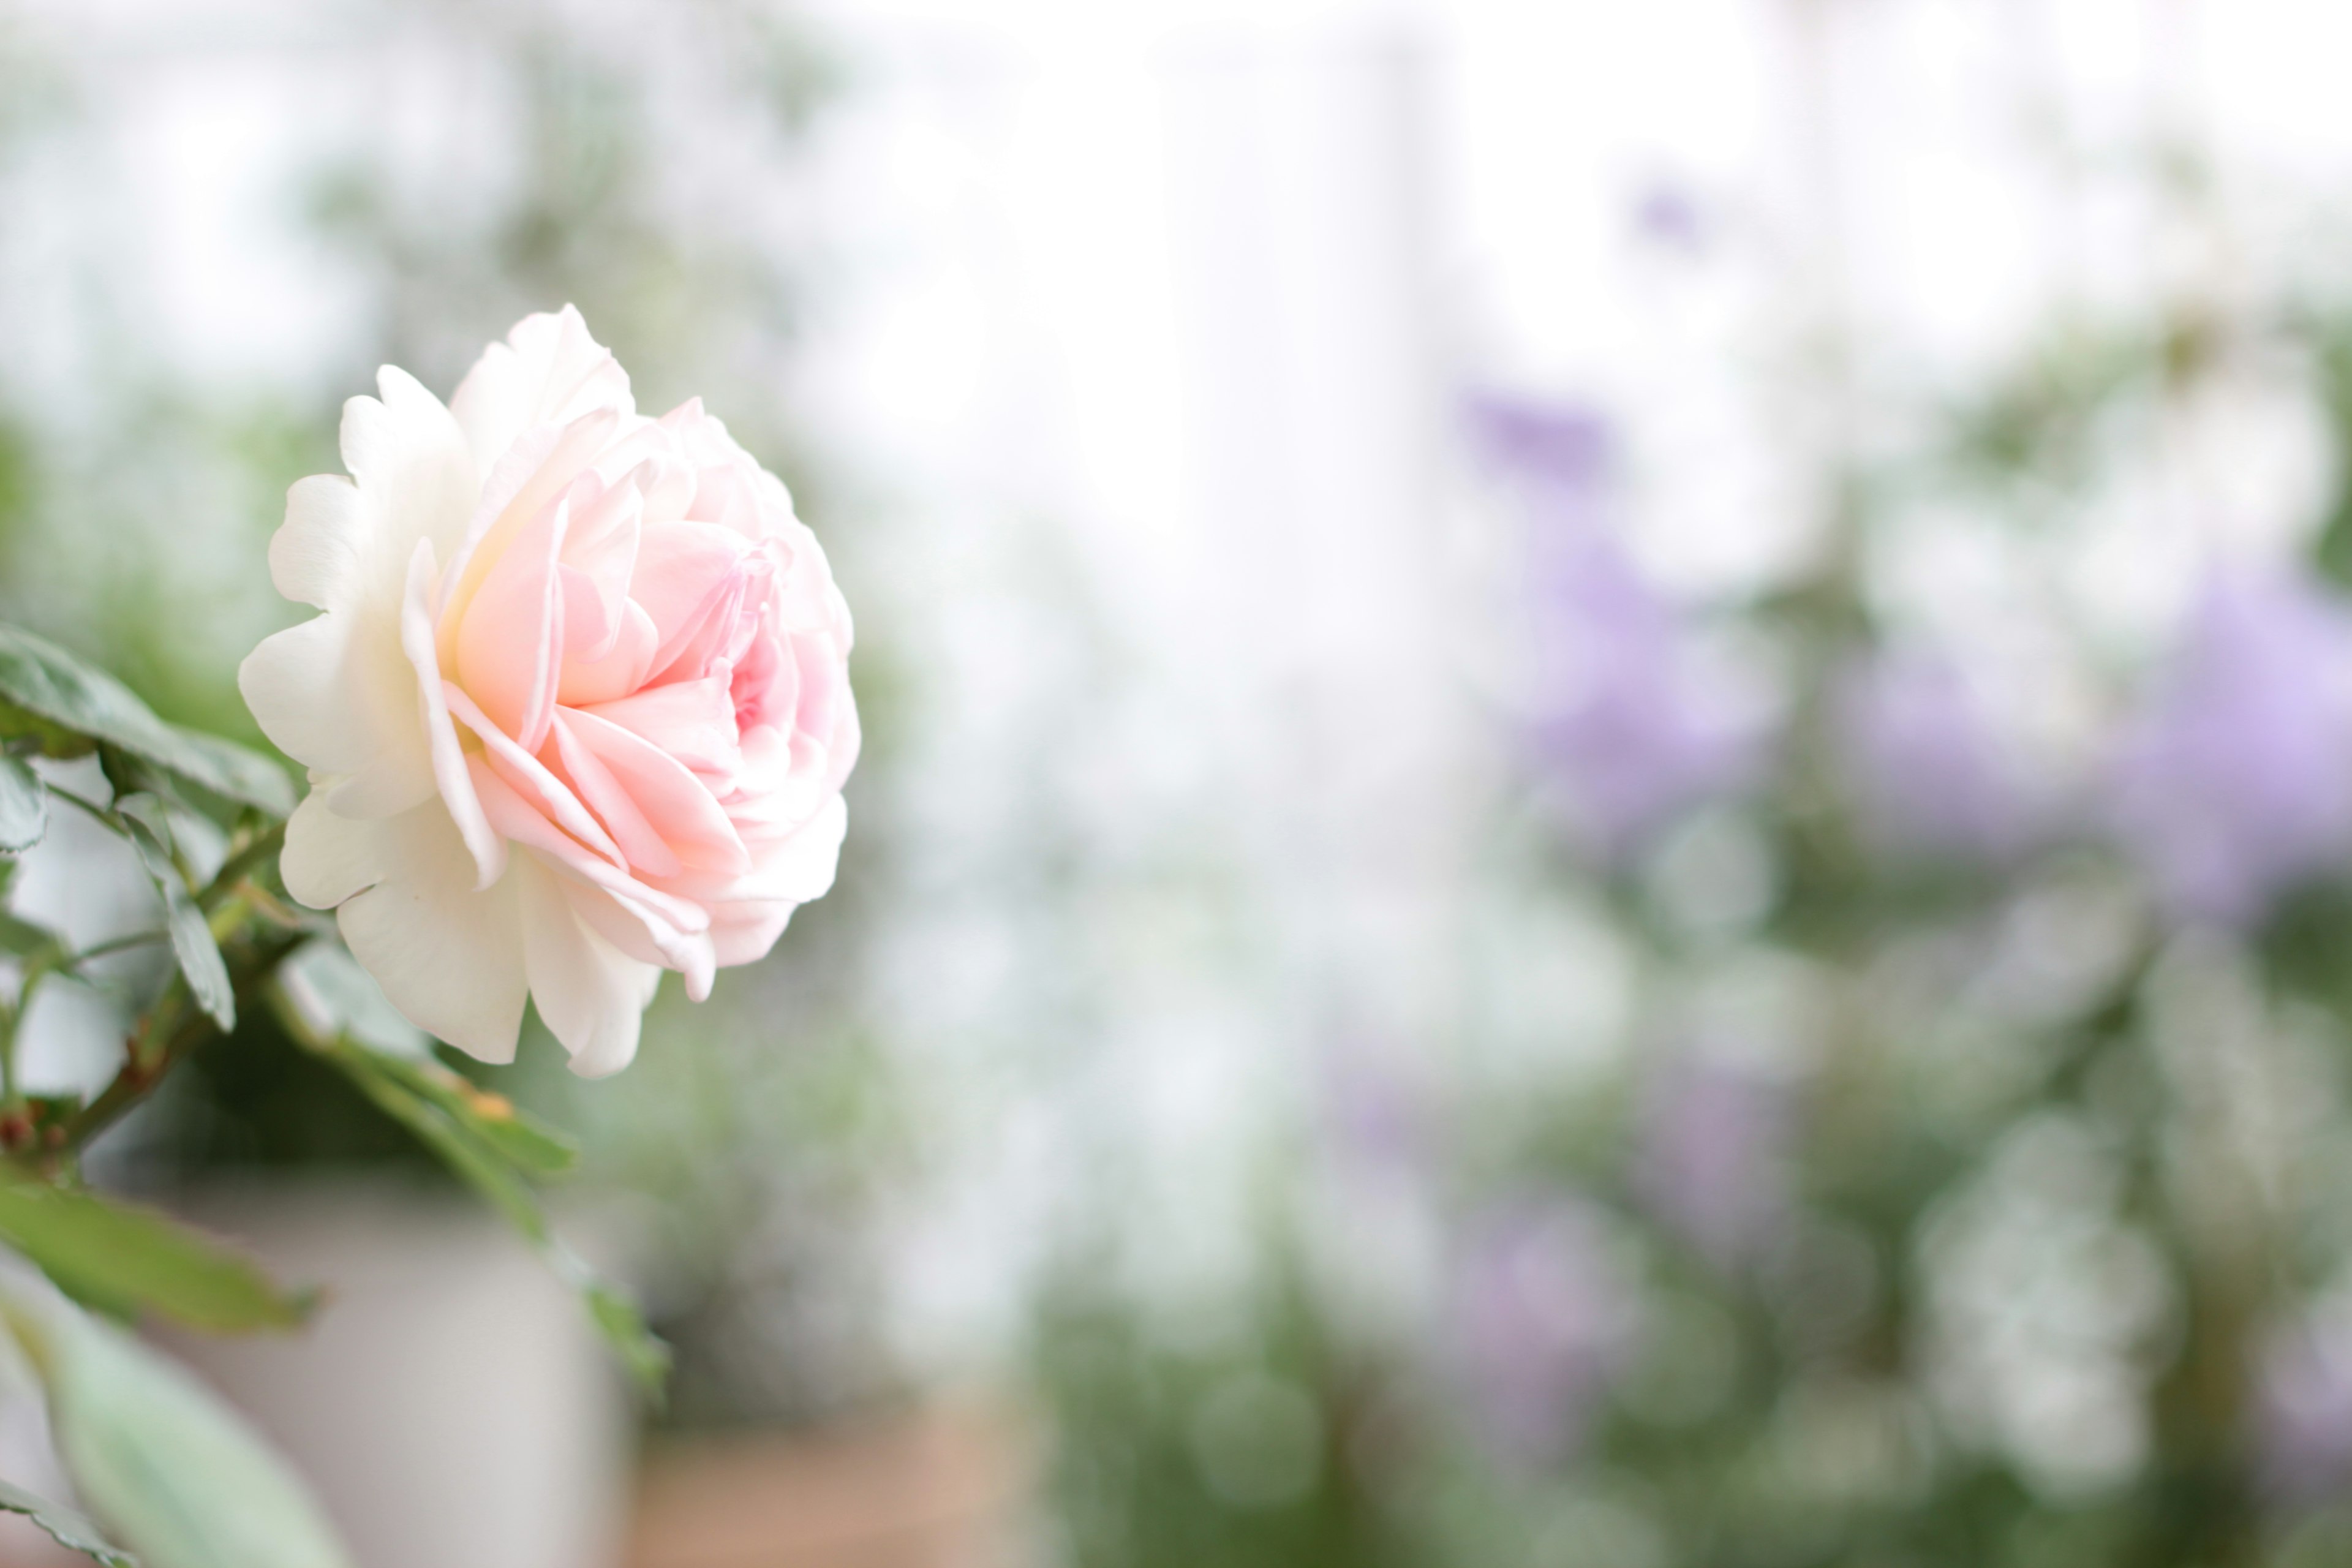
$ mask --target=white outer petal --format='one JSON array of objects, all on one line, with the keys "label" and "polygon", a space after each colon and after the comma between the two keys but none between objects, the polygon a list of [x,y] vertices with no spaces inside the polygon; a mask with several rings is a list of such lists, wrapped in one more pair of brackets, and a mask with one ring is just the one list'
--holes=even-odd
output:
[{"label": "white outer petal", "polygon": [[313,475],[289,489],[286,518],[269,545],[273,581],[286,596],[328,613],[266,640],[239,668],[240,689],[270,740],[310,768],[338,775],[333,802],[348,816],[385,816],[404,812],[430,796],[433,782],[425,737],[417,717],[415,679],[401,648],[401,608],[411,557],[422,539],[454,542],[471,517],[478,488],[472,459],[449,412],[406,373],[386,366],[378,374],[382,399],[352,397],[343,409],[342,450],[354,479]]},{"label": "white outer petal", "polygon": [[517,892],[510,878],[483,891],[473,887],[476,863],[438,801],[370,826],[383,836],[382,850],[393,868],[381,882],[341,904],[337,922],[355,958],[381,985],[391,1003],[415,1026],[486,1062],[513,1059],[528,986]]},{"label": "white outer petal", "polygon": [[[313,770],[338,775],[335,805],[348,816],[394,816],[428,798],[433,784],[425,736],[416,718],[415,675],[400,647],[399,615],[406,563],[403,538],[433,518],[436,506],[453,514],[471,481],[469,459],[454,452],[446,411],[404,377],[387,372],[384,382],[392,405],[355,397],[346,407],[347,444],[370,478],[364,485],[331,475],[312,476],[290,488],[286,517],[270,545],[273,581],[284,595],[328,612],[266,639],[239,667],[240,691],[271,741]],[[394,494],[388,487],[411,482],[422,495]]]},{"label": "white outer petal", "polygon": [[374,516],[372,549],[364,553],[367,594],[397,593],[416,540],[431,539],[438,559],[447,559],[472,517],[478,499],[480,474],[451,411],[404,371],[385,365],[378,373],[381,401],[358,396],[346,403],[341,430],[342,457]]},{"label": "white outer petal", "polygon": [[635,413],[626,374],[608,350],[596,342],[576,308],[567,304],[559,312],[532,314],[517,324],[504,342],[491,344],[464,379],[452,399],[453,412],[478,467],[485,474],[526,430],[544,423],[567,423],[594,410],[612,410],[626,417]]},{"label": "white outer petal", "polygon": [[328,789],[314,788],[288,820],[279,868],[289,891],[299,901],[313,909],[332,909],[388,878],[398,868],[394,855],[399,838],[387,821],[344,817],[331,808]]},{"label": "white outer petal", "polygon": [[582,921],[559,884],[557,872],[539,863],[535,852],[518,854],[510,879],[517,883],[524,960],[530,990],[542,1020],[571,1056],[572,1071],[583,1077],[602,1077],[625,1068],[636,1053],[644,1010],[659,981],[660,968],[628,956]]},{"label": "white outer petal", "polygon": [[378,629],[356,613],[323,614],[266,638],[239,666],[239,691],[265,732],[281,750],[310,768],[340,775],[404,763],[404,748],[423,758],[422,732],[414,721],[414,681],[394,637],[386,647]]},{"label": "white outer petal", "polygon": [[374,515],[354,481],[340,474],[318,474],[299,479],[289,489],[284,521],[269,542],[268,557],[273,584],[288,599],[323,609],[338,608],[364,595]]}]

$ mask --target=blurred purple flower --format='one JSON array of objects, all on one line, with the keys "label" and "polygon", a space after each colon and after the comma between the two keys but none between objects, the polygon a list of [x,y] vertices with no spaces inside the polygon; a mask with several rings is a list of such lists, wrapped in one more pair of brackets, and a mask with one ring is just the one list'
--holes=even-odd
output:
[{"label": "blurred purple flower", "polygon": [[1642,577],[1612,542],[1596,536],[1569,544],[1539,589],[1534,710],[1528,735],[1541,764],[1562,783],[1604,854],[1622,855],[1688,806],[1737,787],[1753,772],[1756,734],[1731,695],[1697,668],[1688,629],[1679,615]]},{"label": "blurred purple flower", "polygon": [[1690,256],[1698,256],[1706,249],[1709,226],[1700,205],[1688,190],[1677,184],[1661,182],[1649,186],[1635,202],[1633,217],[1636,232],[1651,242]]},{"label": "blurred purple flower", "polygon": [[1412,1174],[1421,1173],[1433,1163],[1437,1119],[1426,1083],[1388,1052],[1360,1045],[1335,1047],[1325,1055],[1320,1108],[1327,1138],[1339,1158],[1359,1169]]},{"label": "blurred purple flower", "polygon": [[1492,464],[1521,484],[1529,513],[1528,587],[1533,602],[1533,690],[1528,736],[1540,766],[1561,782],[1597,850],[1612,858],[1627,853],[1673,816],[1706,798],[1737,787],[1753,770],[1757,735],[1733,696],[1698,668],[1691,629],[1682,613],[1645,579],[1609,531],[1615,470],[1614,437],[1605,418],[1590,409],[1484,396],[1470,402],[1472,426]]},{"label": "blurred purple flower", "polygon": [[2259,917],[2275,893],[2341,859],[2352,843],[2352,709],[2346,682],[2352,672],[2352,617],[2307,583],[2280,575],[2223,574],[2210,581],[2192,612],[2184,640],[2159,681],[2152,700],[2126,733],[2117,760],[2114,805],[2118,829],[2154,875],[2168,905],[2183,916],[2239,924]]},{"label": "blurred purple flower", "polygon": [[1465,411],[1475,447],[1486,465],[1526,489],[1532,508],[1552,527],[1594,525],[1614,477],[1617,463],[1615,433],[1605,415],[1585,405],[1540,402],[1481,392],[1468,396]]},{"label": "blurred purple flower", "polygon": [[2019,848],[2028,826],[2028,801],[1960,672],[1940,658],[1916,653],[1886,653],[1847,671],[1837,695],[1837,727],[1844,769],[1857,795],[1865,828],[1885,848],[1995,860]]},{"label": "blurred purple flower", "polygon": [[1788,1170],[1793,1128],[1790,1087],[1785,1082],[1713,1053],[1686,1050],[1662,1068],[1651,1082],[1632,1176],[1638,1195],[1656,1217],[1719,1267],[1728,1268],[1753,1258],[1780,1232],[1790,1207]]},{"label": "blurred purple flower", "polygon": [[2311,1507],[2342,1492],[2352,1480],[2352,1334],[2306,1321],[2275,1335],[2261,1355],[2255,1371],[2252,1417],[2257,1468],[2264,1489],[2276,1502],[2293,1508]]},{"label": "blurred purple flower", "polygon": [[1638,1307],[1633,1289],[1611,1252],[1603,1224],[1594,1210],[1579,1199],[1553,1196],[1517,1199],[1489,1210],[1473,1221],[1454,1261],[1446,1304],[1450,1369],[1479,1436],[1503,1462],[1533,1469],[1563,1462],[1579,1450],[1605,1395],[1632,1352]]}]

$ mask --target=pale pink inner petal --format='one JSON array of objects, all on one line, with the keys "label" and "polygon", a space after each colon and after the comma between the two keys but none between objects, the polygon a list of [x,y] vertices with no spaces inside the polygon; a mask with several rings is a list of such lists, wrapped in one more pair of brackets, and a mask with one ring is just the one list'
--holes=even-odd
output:
[{"label": "pale pink inner petal", "polygon": [[563,890],[583,920],[625,952],[678,971],[684,979],[688,998],[698,1003],[709,997],[718,960],[710,925],[690,931],[680,931],[661,918],[656,906],[610,893],[576,879],[563,879]]},{"label": "pale pink inner petal", "polygon": [[530,806],[585,849],[619,868],[627,864],[623,851],[567,782],[491,723],[462,689],[446,683],[444,695],[450,712],[474,734],[482,750],[468,760],[469,764],[487,763]]},{"label": "pale pink inner petal", "polygon": [[757,552],[747,552],[704,605],[683,637],[667,643],[656,653],[655,682],[689,680],[730,672],[734,660],[746,650],[757,626],[758,607],[763,597],[768,574],[765,561]]},{"label": "pale pink inner petal", "polygon": [[607,894],[624,900],[670,931],[688,936],[707,931],[710,915],[702,906],[633,878],[596,858],[581,855],[578,844],[570,841],[478,757],[468,760],[483,805],[515,842],[540,851],[554,863]]},{"label": "pale pink inner petal", "polygon": [[643,498],[633,479],[605,486],[593,475],[584,475],[572,487],[572,520],[560,553],[564,610],[563,647],[567,657],[593,662],[609,656],[621,631],[643,515]]},{"label": "pale pink inner petal", "polygon": [[798,700],[793,716],[795,728],[802,733],[820,742],[829,739],[835,727],[836,709],[845,692],[841,661],[815,637],[793,638],[793,654],[799,675]]},{"label": "pale pink inner petal", "polygon": [[749,867],[749,858],[728,816],[709,791],[686,766],[627,729],[590,713],[566,710],[564,717],[570,734],[603,763],[664,844],[688,867],[738,872]]},{"label": "pale pink inner petal", "polygon": [[740,743],[741,764],[737,773],[737,795],[747,802],[755,802],[783,788],[793,771],[793,743],[789,734],[774,726],[763,725],[743,729]]},{"label": "pale pink inner petal", "polygon": [[579,847],[512,792],[502,778],[476,757],[471,763],[485,811],[517,845],[541,853],[548,867],[589,890],[577,902],[604,901],[638,925],[644,938],[664,962],[691,975],[709,973],[710,912],[703,905],[646,885],[593,858],[582,858]]},{"label": "pale pink inner petal", "polygon": [[758,537],[759,504],[757,493],[745,474],[736,466],[730,463],[702,468],[694,500],[687,515],[696,521],[721,526],[747,537]]},{"label": "pale pink inner petal", "polygon": [[682,862],[621,781],[579,734],[572,710],[563,710],[552,726],[550,763],[596,815],[623,849],[630,866],[642,874],[658,878],[677,875],[683,868]]},{"label": "pale pink inner petal", "polygon": [[612,650],[593,660],[575,657],[568,647],[559,679],[558,700],[564,705],[584,705],[616,700],[638,689],[651,674],[659,639],[658,630],[642,605],[632,599],[623,602],[620,622]]},{"label": "pale pink inner petal", "polygon": [[455,678],[491,721],[522,742],[526,750],[536,750],[555,701],[563,609],[558,564],[569,521],[569,500],[560,500],[531,521],[490,567],[458,628]]},{"label": "pale pink inner petal", "polygon": [[744,588],[739,566],[746,552],[743,542],[730,531],[706,523],[670,522],[647,525],[644,530],[635,575],[631,585],[632,597],[651,617],[661,637],[653,664],[656,674],[673,666],[688,645],[704,637],[709,627],[717,621],[730,630]]},{"label": "pale pink inner petal", "polygon": [[728,903],[715,918],[709,938],[718,965],[729,966],[753,962],[767,954],[787,925],[796,905],[786,900],[743,900]]},{"label": "pale pink inner petal", "polygon": [[465,539],[443,576],[440,633],[445,659],[482,583],[522,531],[586,469],[621,426],[621,414],[608,409],[595,411],[560,427],[542,426],[527,434],[493,470]]},{"label": "pale pink inner petal", "polygon": [[623,727],[698,773],[730,778],[741,762],[733,700],[726,680],[713,678],[650,687],[623,699],[587,706],[584,710]]},{"label": "pale pink inner petal", "polygon": [[787,658],[771,612],[765,607],[745,647],[732,666],[730,691],[740,730],[791,722],[797,709],[800,678],[797,662]]}]

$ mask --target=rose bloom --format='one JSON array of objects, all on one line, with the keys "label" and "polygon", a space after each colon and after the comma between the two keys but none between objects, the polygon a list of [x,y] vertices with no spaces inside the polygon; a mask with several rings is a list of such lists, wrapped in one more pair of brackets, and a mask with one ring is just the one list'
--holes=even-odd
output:
[{"label": "rose bloom", "polygon": [[326,613],[263,641],[239,669],[244,698],[270,740],[310,769],[310,791],[289,823],[281,864],[287,889],[308,906],[333,910],[351,951],[413,1023],[485,1061],[511,1059],[528,993],[583,1076],[625,1066],[662,969],[679,971],[691,998],[707,996],[716,969],[764,956],[797,906],[828,890],[845,825],[842,787],[859,750],[859,729],[846,672],[852,622],[816,538],[794,516],[787,492],[694,400],[656,420],[635,413],[625,373],[571,309],[528,318],[481,356],[446,407],[404,371],[383,368],[378,398],[352,398],[341,429],[349,477],[317,475],[296,483],[268,556],[278,590]]}]

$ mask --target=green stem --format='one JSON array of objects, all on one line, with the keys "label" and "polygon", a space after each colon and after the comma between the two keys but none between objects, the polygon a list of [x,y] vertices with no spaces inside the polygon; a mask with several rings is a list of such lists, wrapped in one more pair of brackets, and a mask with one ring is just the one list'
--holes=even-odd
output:
[{"label": "green stem", "polygon": [[18,1087],[16,1058],[21,1023],[30,1009],[37,985],[58,963],[55,952],[37,952],[26,959],[15,1006],[6,1009],[5,1021],[0,1023],[0,1143],[7,1141],[10,1129],[20,1118],[25,1103]]},{"label": "green stem", "polygon": [[[124,1063],[103,1090],[79,1111],[47,1130],[39,1157],[49,1169],[63,1168],[92,1141],[141,1101],[179,1064],[221,1032],[205,1013],[194,1006],[184,978],[175,973],[163,993],[147,1011],[128,1043]],[[257,1001],[262,986],[309,933],[287,928],[269,914],[276,902],[248,887],[251,875],[283,849],[284,824],[272,824],[230,855],[211,881],[194,896],[208,913],[241,1008]],[[116,949],[159,939],[168,933],[142,933],[96,945],[72,957],[49,960],[52,966],[69,965]],[[115,814],[68,796],[111,824]],[[28,986],[43,961],[37,958],[28,968]]]},{"label": "green stem", "polygon": [[227,858],[208,885],[196,895],[199,905],[210,911],[257,868],[278,857],[283,847],[287,825],[281,822],[273,824]]},{"label": "green stem", "polygon": [[[152,1092],[171,1070],[221,1033],[206,1014],[192,1006],[184,981],[176,976],[134,1034],[124,1065],[99,1096],[60,1125],[61,1136],[47,1152],[52,1157],[71,1158]],[[224,947],[240,1011],[257,1002],[263,986],[309,933],[274,929],[242,933],[245,939]]]},{"label": "green stem", "polygon": [[76,806],[97,821],[119,834],[122,831],[121,821],[109,806],[103,805],[59,786],[53,782],[47,782],[46,791],[50,797],[62,799]]},{"label": "green stem", "polygon": [[92,960],[137,947],[164,942],[170,940],[169,931],[152,930],[129,934],[101,942],[62,957],[54,967],[59,972],[69,972]]}]

